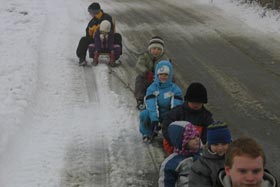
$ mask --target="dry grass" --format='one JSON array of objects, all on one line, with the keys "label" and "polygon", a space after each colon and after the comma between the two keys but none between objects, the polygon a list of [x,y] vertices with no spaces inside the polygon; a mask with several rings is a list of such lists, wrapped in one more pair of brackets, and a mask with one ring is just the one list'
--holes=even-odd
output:
[{"label": "dry grass", "polygon": [[[261,5],[265,7],[270,8],[280,9],[280,0],[245,0],[248,2],[256,1],[260,3]],[[275,3],[275,5],[272,4]]]}]

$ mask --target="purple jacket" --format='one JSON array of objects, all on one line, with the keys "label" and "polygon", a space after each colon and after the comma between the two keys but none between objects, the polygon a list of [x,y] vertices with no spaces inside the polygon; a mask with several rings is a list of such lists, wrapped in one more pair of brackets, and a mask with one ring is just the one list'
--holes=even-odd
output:
[{"label": "purple jacket", "polygon": [[113,32],[109,32],[108,38],[103,40],[103,41],[101,40],[100,35],[100,30],[98,29],[95,34],[94,38],[94,42],[96,51],[98,51],[100,53],[109,53],[113,50],[114,38],[114,34]]}]

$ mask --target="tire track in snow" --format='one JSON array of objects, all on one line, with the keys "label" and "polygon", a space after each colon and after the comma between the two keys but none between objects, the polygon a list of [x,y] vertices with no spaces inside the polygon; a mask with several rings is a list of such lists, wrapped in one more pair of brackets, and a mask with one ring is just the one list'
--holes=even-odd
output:
[{"label": "tire track in snow", "polygon": [[83,71],[85,78],[85,83],[89,100],[88,107],[90,107],[80,114],[80,119],[77,119],[77,126],[74,127],[73,132],[74,135],[66,150],[64,168],[62,172],[62,176],[61,187],[87,186],[95,186],[99,187],[110,186],[110,180],[109,143],[111,142],[110,135],[110,131],[108,134],[108,129],[106,125],[114,123],[114,118],[104,119],[104,113],[110,101],[111,93],[107,89],[106,81],[106,76],[102,75],[102,74],[106,73],[107,67],[101,65],[98,71],[90,67],[84,67]]},{"label": "tire track in snow", "polygon": [[[135,109],[136,103],[133,94],[112,74],[109,75],[109,82],[110,88],[117,94],[122,96],[120,101],[126,109],[129,112],[120,114],[119,119],[124,119],[118,123],[126,125],[121,130],[118,136],[113,141],[110,151],[111,154],[110,159],[112,170],[111,177],[112,181],[117,181],[114,186],[147,187],[157,186],[158,177],[160,164],[164,159],[163,149],[156,144],[161,144],[161,138],[156,138],[154,143],[147,145],[142,142],[141,135],[138,130],[139,117],[138,119],[139,111]],[[134,78],[131,74],[133,71],[126,62],[134,58],[128,55],[121,66],[116,69],[113,69],[118,76],[123,79],[132,82],[133,84]],[[130,122],[129,125],[126,120]]]},{"label": "tire track in snow", "polygon": [[109,168],[108,152],[106,139],[102,135],[98,136],[94,136],[94,140],[89,138],[90,137],[89,133],[81,132],[75,136],[72,143],[71,141],[68,147],[65,159],[65,168],[62,177],[61,187],[65,187],[90,186],[101,187],[110,186],[109,172],[110,166]]},{"label": "tire track in snow", "polygon": [[95,74],[93,73],[93,69],[89,67],[84,67],[83,70],[84,70],[85,78],[87,89],[87,93],[89,98],[89,102],[96,102],[98,101],[99,97],[97,90],[97,86],[95,80]]}]

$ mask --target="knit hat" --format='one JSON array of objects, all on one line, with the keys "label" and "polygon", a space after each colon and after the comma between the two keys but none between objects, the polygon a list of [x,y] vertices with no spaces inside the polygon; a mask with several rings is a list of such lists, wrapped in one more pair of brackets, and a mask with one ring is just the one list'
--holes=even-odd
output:
[{"label": "knit hat", "polygon": [[100,25],[100,31],[102,31],[108,33],[110,32],[111,27],[111,23],[107,20],[103,20]]},{"label": "knit hat", "polygon": [[185,97],[185,100],[189,102],[190,102],[207,103],[208,101],[207,96],[207,92],[206,88],[200,83],[197,82],[190,84],[188,88],[187,89]]},{"label": "knit hat", "polygon": [[207,142],[209,146],[215,144],[224,143],[229,144],[231,141],[231,135],[230,131],[225,123],[221,122],[222,121],[218,121],[208,126],[207,131]]},{"label": "knit hat", "polygon": [[89,12],[96,12],[100,10],[101,8],[99,3],[95,2],[93,3],[90,5],[89,4],[88,11]]},{"label": "knit hat", "polygon": [[171,142],[174,146],[174,152],[176,152],[183,155],[188,155],[197,152],[197,151],[190,150],[186,149],[186,146],[190,140],[197,136],[199,136],[199,133],[196,127],[189,122],[187,121],[176,121],[172,123],[171,123],[168,128],[168,134],[170,138]]},{"label": "knit hat", "polygon": [[151,48],[160,48],[163,52],[164,50],[164,42],[162,38],[158,36],[154,36],[149,42],[148,50],[149,52]]}]

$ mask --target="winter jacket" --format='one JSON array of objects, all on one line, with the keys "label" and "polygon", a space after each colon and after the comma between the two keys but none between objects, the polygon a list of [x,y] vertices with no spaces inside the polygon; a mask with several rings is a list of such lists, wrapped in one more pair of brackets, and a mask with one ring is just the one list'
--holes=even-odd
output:
[{"label": "winter jacket", "polygon": [[207,126],[213,123],[214,121],[212,117],[212,113],[209,111],[204,107],[201,110],[197,111],[192,110],[187,106],[187,102],[183,104],[178,106],[174,108],[165,115],[162,122],[162,132],[164,137],[171,146],[172,144],[168,135],[168,127],[172,122],[177,121],[188,121],[197,126],[201,134],[201,139],[204,145],[206,143],[207,133]]},{"label": "winter jacket", "polygon": [[[262,187],[276,187],[278,186],[276,178],[267,170],[265,170],[264,173],[263,180],[261,186]],[[217,178],[218,185],[216,186],[221,187],[231,187],[231,180],[229,176],[227,176],[224,169],[222,169],[218,174],[218,180]]]},{"label": "winter jacket", "polygon": [[[160,170],[158,184],[159,182],[159,187],[188,187],[189,179],[188,179],[192,164],[199,158],[201,149],[197,151],[199,152],[188,154],[190,155],[184,155],[176,153],[173,153],[166,158],[161,165]],[[185,125],[189,123],[190,122],[182,122],[176,121],[169,126],[171,127],[175,127],[177,131],[173,130],[170,134],[171,140],[174,144],[174,146],[178,149],[182,149],[183,139],[185,139],[184,137]]]},{"label": "winter jacket", "polygon": [[182,155],[180,155],[176,153],[173,153],[167,157],[162,164],[160,170],[159,183],[159,187],[188,187],[188,176],[190,172],[191,167],[194,161],[195,157],[191,156],[192,157],[186,157]]},{"label": "winter jacket", "polygon": [[168,111],[178,105],[182,104],[183,102],[183,97],[181,89],[174,83],[172,82],[172,78],[173,72],[171,63],[168,61],[162,61],[157,64],[155,73],[156,72],[163,66],[168,66],[170,70],[169,76],[167,81],[163,83],[160,82],[157,75],[156,74],[155,79],[153,83],[148,87],[145,98],[146,108],[149,112],[149,116],[152,122],[153,121],[160,121],[167,111]]},{"label": "winter jacket", "polygon": [[155,68],[158,62],[162,61],[163,60],[169,60],[168,56],[164,53],[160,56],[156,58],[151,55],[150,52],[147,51],[138,57],[136,65],[136,70],[138,73],[139,74],[145,76],[145,73],[148,71],[150,71],[154,73]]},{"label": "winter jacket", "polygon": [[189,177],[189,187],[216,187],[217,181],[216,182],[218,173],[224,166],[225,157],[224,156],[220,156],[210,151],[208,147],[207,147],[203,149],[203,153],[201,157],[192,165]]},{"label": "winter jacket", "polygon": [[101,9],[100,13],[91,19],[86,28],[86,37],[94,38],[93,37],[95,36],[95,32],[97,31],[100,26],[100,23],[104,20],[108,20],[111,24],[111,32],[115,31],[114,30],[114,25],[112,19],[112,17],[108,14],[104,13]]},{"label": "winter jacket", "polygon": [[98,30],[95,33],[94,38],[94,42],[96,51],[100,52],[101,53],[109,53],[113,50],[114,40],[114,32],[112,31],[109,32],[108,36],[109,37],[102,40],[100,36],[100,29],[96,29]]}]

